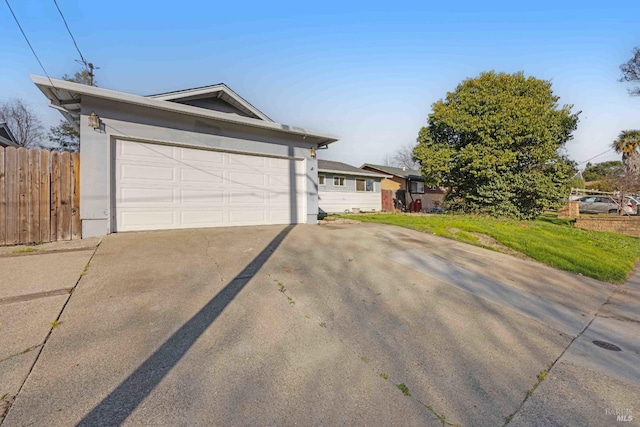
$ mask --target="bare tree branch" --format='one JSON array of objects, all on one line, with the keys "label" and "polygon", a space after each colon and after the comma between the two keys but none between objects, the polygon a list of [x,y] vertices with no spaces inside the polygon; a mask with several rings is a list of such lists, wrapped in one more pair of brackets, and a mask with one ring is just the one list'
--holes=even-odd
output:
[{"label": "bare tree branch", "polygon": [[43,129],[42,122],[25,102],[16,98],[0,103],[0,120],[6,123],[15,138],[18,145],[29,148],[40,146],[43,138]]},{"label": "bare tree branch", "polygon": [[[621,65],[620,69],[622,73],[622,77],[618,81],[623,82],[640,83],[640,48],[636,46],[633,50],[633,57],[626,62]],[[640,86],[636,86],[628,89],[629,94],[633,96],[640,96]]]},{"label": "bare tree branch", "polygon": [[394,166],[400,167],[404,167],[415,170],[419,169],[419,163],[414,160],[413,154],[413,150],[416,144],[414,143],[406,143],[398,148],[393,154],[392,159]]}]

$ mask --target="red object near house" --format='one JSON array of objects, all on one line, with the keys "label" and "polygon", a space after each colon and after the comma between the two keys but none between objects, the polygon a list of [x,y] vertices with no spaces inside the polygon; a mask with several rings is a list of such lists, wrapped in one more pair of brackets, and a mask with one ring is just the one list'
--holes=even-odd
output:
[{"label": "red object near house", "polygon": [[422,210],[422,200],[420,199],[416,199],[413,203],[413,212],[421,212]]},{"label": "red object near house", "polygon": [[382,211],[387,212],[393,212],[394,209],[393,192],[392,190],[381,190],[382,204]]}]

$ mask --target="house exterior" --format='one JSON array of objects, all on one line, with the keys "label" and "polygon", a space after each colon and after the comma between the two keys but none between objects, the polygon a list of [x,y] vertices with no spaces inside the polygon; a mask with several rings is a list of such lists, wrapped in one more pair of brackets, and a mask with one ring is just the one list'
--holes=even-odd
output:
[{"label": "house exterior", "polygon": [[390,177],[383,180],[381,184],[383,190],[391,190],[394,195],[394,206],[399,209],[404,210],[408,210],[411,202],[417,200],[421,200],[423,212],[431,212],[435,209],[441,207],[444,200],[445,190],[437,187],[431,188],[425,186],[423,178],[419,170],[393,167],[365,163],[360,168],[367,171],[390,175]]},{"label": "house exterior", "polygon": [[318,204],[321,212],[332,213],[381,211],[382,207],[381,190],[381,181],[392,176],[376,172],[366,171],[340,162],[323,160],[318,160]]},{"label": "house exterior", "polygon": [[124,231],[276,224],[316,223],[318,211],[316,150],[338,140],[333,136],[275,122],[223,84],[147,96],[142,96],[33,75],[33,81],[49,100],[51,106],[59,111],[80,133],[80,213],[83,237],[95,236]]},{"label": "house exterior", "polygon": [[0,122],[0,147],[6,147],[10,146],[14,147],[18,145],[15,138],[11,132],[8,126],[5,122]]}]

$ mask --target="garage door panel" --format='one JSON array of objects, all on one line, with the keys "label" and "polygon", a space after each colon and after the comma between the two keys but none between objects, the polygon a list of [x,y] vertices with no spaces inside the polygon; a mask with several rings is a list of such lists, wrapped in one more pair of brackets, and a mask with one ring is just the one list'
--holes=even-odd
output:
[{"label": "garage door panel", "polygon": [[243,190],[235,190],[229,192],[229,203],[232,205],[255,204],[264,205],[266,198],[266,193],[261,191]]},{"label": "garage door panel", "polygon": [[265,211],[261,210],[255,210],[246,209],[242,210],[233,210],[229,212],[229,218],[230,224],[235,225],[244,225],[253,223],[256,224],[262,224],[266,223]]},{"label": "garage door panel", "polygon": [[157,181],[173,182],[175,178],[175,171],[171,168],[160,166],[150,166],[131,164],[120,164],[120,180],[124,182],[129,181],[136,182],[140,180],[159,182]]},{"label": "garage door panel", "polygon": [[[304,164],[300,161],[212,151],[123,141],[117,141],[116,156],[116,208],[115,231],[121,231],[265,224],[285,224],[293,221],[304,222]],[[292,181],[290,173],[297,172],[294,182],[295,189],[290,188]],[[293,200],[290,193],[293,189],[297,192]]]},{"label": "garage door panel", "polygon": [[195,162],[200,162],[208,164],[222,164],[224,161],[224,153],[204,150],[197,150],[182,148],[180,148],[180,157],[182,161]]},{"label": "garage door panel", "polygon": [[228,162],[229,166],[234,167],[246,167],[245,170],[250,170],[251,167],[258,168],[265,168],[268,158],[256,156],[237,155],[231,154],[227,154],[228,158]]},{"label": "garage door panel", "polygon": [[201,183],[212,184],[222,184],[224,181],[223,173],[214,169],[207,170],[203,169],[190,169],[186,168],[181,168],[180,175],[180,182],[186,184],[193,183],[197,184]]},{"label": "garage door panel", "polygon": [[164,211],[156,209],[152,210],[146,209],[144,210],[134,210],[121,213],[123,227],[138,230],[166,229],[173,228],[176,223],[175,218],[176,213],[172,210],[166,210]]},{"label": "garage door panel", "polygon": [[221,205],[224,201],[224,192],[222,191],[191,190],[179,189],[180,194],[180,198],[179,200],[182,205],[188,205],[193,204],[200,205],[204,204],[209,205]]},{"label": "garage door panel", "polygon": [[137,188],[123,188],[120,190],[121,202],[122,205],[151,204],[173,204],[175,200],[174,195],[174,191],[171,189],[138,188]]},{"label": "garage door panel", "polygon": [[287,209],[281,210],[269,210],[269,222],[276,224],[286,224],[291,222],[292,218],[292,212]]},{"label": "garage door panel", "polygon": [[173,158],[174,154],[174,147],[162,145],[141,144],[133,143],[128,143],[118,145],[118,153],[120,158],[126,158],[131,157],[131,158],[154,159],[154,158],[161,159]]},{"label": "garage door panel", "polygon": [[270,205],[274,206],[279,205],[286,205],[288,206],[291,200],[291,195],[287,192],[282,191],[280,192],[271,192],[269,195],[269,201]]},{"label": "garage door panel", "polygon": [[288,189],[288,188],[290,184],[290,177],[287,175],[279,175],[273,174],[268,177],[269,181],[269,185],[273,187],[284,187]]},{"label": "garage door panel", "polygon": [[209,226],[224,225],[224,212],[221,210],[183,210],[180,217],[181,219],[180,223],[182,227],[187,228],[203,226]]},{"label": "garage door panel", "polygon": [[229,184],[233,186],[241,186],[239,187],[248,186],[263,186],[266,184],[267,178],[264,173],[260,174],[252,173],[248,172],[244,173],[236,172],[229,172]]},{"label": "garage door panel", "polygon": [[284,172],[288,172],[290,169],[290,161],[289,161],[285,159],[274,158],[270,158],[269,161],[269,165],[270,169],[283,171]]}]

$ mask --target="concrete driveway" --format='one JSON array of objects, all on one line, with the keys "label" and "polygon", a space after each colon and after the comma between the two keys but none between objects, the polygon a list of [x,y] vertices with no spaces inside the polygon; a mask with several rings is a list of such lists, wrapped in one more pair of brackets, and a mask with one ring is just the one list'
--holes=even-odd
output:
[{"label": "concrete driveway", "polygon": [[[616,422],[616,410],[630,413],[635,424],[640,417],[640,311],[640,280],[618,287],[547,268],[537,263],[395,227],[370,224],[232,228],[117,234],[104,238],[76,288],[1,426],[118,425],[468,425],[609,425]],[[595,339],[617,344],[623,351],[611,351],[592,345]]]}]

